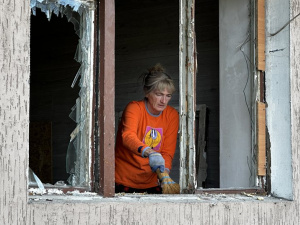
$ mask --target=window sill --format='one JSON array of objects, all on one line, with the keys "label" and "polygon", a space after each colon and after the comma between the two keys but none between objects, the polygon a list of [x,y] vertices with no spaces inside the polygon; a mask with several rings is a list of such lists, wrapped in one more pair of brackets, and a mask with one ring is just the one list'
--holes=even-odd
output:
[{"label": "window sill", "polygon": [[88,188],[86,187],[76,187],[68,185],[62,185],[64,186],[59,185],[43,184],[44,185],[44,189],[40,189],[39,190],[38,185],[32,184],[27,187],[29,188],[28,190],[29,196],[36,195],[48,195],[57,194],[59,195],[66,194],[68,195],[69,193],[76,192],[83,193],[88,191]]},{"label": "window sill", "polygon": [[210,188],[206,189],[202,188],[198,188],[195,192],[195,194],[206,194],[204,193],[213,194],[238,194],[242,193],[259,195],[264,196],[266,196],[266,194],[265,190],[260,187],[255,187],[251,188]]},{"label": "window sill", "polygon": [[33,204],[38,203],[64,203],[69,202],[92,203],[113,203],[118,202],[135,203],[139,202],[158,203],[172,202],[173,203],[207,203],[215,205],[220,202],[272,202],[276,203],[281,202],[292,202],[287,200],[283,199],[276,198],[271,196],[264,196],[252,194],[245,193],[237,194],[214,194],[210,193],[194,194],[165,195],[163,194],[159,195],[139,194],[116,194],[115,197],[109,198],[104,198],[95,193],[85,192],[80,194],[78,191],[71,194],[66,195],[66,194],[57,195],[53,194],[41,195],[33,195],[29,196],[29,202]]}]

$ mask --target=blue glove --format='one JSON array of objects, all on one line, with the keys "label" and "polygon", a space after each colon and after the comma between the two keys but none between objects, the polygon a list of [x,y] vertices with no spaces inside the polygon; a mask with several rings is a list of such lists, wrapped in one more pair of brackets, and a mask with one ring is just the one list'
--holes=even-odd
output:
[{"label": "blue glove", "polygon": [[149,157],[149,164],[153,172],[157,172],[155,171],[159,168],[161,172],[164,172],[165,168],[165,161],[160,153],[155,152],[151,152],[153,153],[150,153],[148,157]]}]

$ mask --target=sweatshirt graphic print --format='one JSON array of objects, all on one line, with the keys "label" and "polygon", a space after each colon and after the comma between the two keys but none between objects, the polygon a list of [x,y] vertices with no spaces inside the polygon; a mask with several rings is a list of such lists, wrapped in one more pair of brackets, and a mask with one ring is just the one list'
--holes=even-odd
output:
[{"label": "sweatshirt graphic print", "polygon": [[163,135],[163,129],[161,128],[152,128],[149,126],[146,127],[145,135],[143,141],[144,145],[145,144],[154,150],[158,151],[160,148]]}]

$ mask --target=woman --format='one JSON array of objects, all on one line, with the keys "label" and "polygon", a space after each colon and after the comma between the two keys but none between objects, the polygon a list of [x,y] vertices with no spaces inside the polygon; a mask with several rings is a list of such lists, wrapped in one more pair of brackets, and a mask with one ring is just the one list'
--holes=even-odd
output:
[{"label": "woman", "polygon": [[116,170],[115,172],[116,192],[136,192],[161,193],[161,188],[158,183],[156,172],[157,168],[162,172],[170,172],[172,164],[172,160],[175,152],[176,146],[179,118],[178,112],[172,107],[167,105],[169,102],[175,89],[174,84],[170,76],[167,75],[161,65],[158,64],[153,67],[144,75],[143,80],[145,98],[143,100],[130,102],[126,107],[123,113],[121,122],[119,126],[116,143],[116,149],[115,162]]}]

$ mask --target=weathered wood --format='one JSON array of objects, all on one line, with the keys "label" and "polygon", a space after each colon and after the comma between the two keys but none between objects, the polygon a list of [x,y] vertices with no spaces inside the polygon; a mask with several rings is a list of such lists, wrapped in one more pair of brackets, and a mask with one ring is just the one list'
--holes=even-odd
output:
[{"label": "weathered wood", "polygon": [[257,143],[258,152],[257,156],[258,164],[257,162],[258,168],[258,176],[265,176],[266,174],[266,113],[265,104],[260,102],[257,102],[257,139],[258,145]]},{"label": "weathered wood", "polygon": [[99,169],[100,177],[100,193],[105,197],[109,197],[113,196],[115,192],[114,188],[115,184],[115,178],[114,180],[115,172],[114,170],[115,166],[114,150],[115,134],[115,109],[114,105],[115,87],[115,57],[114,53],[115,45],[115,11],[114,6],[115,2],[110,0],[104,0],[98,5],[99,15],[100,43],[100,61],[97,62],[100,69],[99,78],[99,88],[100,102],[98,110],[99,112],[98,116],[99,128],[99,147],[100,171]]},{"label": "weathered wood", "polygon": [[259,80],[259,96],[260,102],[265,102],[265,76],[264,71],[260,71],[258,72]]},{"label": "weathered wood", "polygon": [[194,192],[197,194],[239,194],[244,193],[253,194],[257,194],[265,196],[266,194],[265,190],[261,188],[228,188],[224,189],[220,188],[210,188],[208,189],[198,189]]},{"label": "weathered wood", "polygon": [[180,96],[179,107],[180,123],[179,127],[180,133],[179,132],[180,142],[180,160],[181,164],[180,175],[180,185],[183,193],[191,193],[195,190],[196,184],[196,172],[195,161],[196,157],[195,142],[195,85],[197,65],[196,50],[196,37],[194,24],[195,14],[195,0],[180,0],[180,31],[179,38],[180,42],[179,47],[179,71],[180,77],[179,84]]},{"label": "weathered wood", "polygon": [[206,144],[206,106],[207,105],[203,104],[198,107],[197,105],[198,118],[199,122],[198,123],[198,137],[197,144],[196,159],[197,179],[197,187],[202,187],[203,182],[205,182],[207,175],[207,171],[206,154],[205,150]]},{"label": "weathered wood", "polygon": [[265,71],[265,60],[266,62],[265,55],[265,0],[257,0],[257,69],[263,71]]}]

